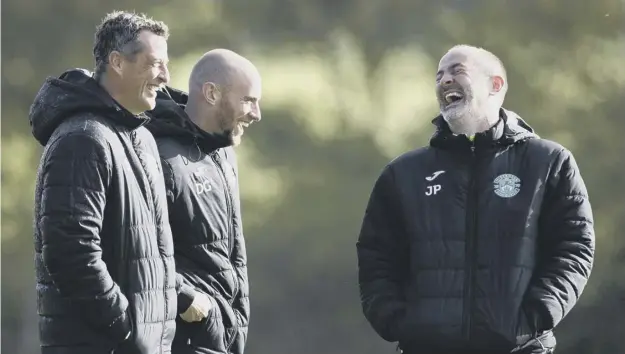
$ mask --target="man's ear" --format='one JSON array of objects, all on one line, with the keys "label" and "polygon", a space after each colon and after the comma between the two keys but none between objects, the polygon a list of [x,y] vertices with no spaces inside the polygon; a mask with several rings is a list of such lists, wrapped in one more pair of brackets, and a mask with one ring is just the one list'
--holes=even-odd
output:
[{"label": "man's ear", "polygon": [[492,84],[491,95],[494,95],[498,93],[503,89],[504,85],[504,79],[500,76],[496,76],[492,77]]},{"label": "man's ear", "polygon": [[108,59],[110,68],[114,71],[120,76],[122,75],[124,63],[125,62],[123,57],[121,53],[117,51],[112,51],[109,55]]},{"label": "man's ear", "polygon": [[214,83],[210,82],[205,82],[202,86],[202,92],[203,96],[208,103],[212,105],[215,105],[217,101],[220,97],[220,95],[219,91]]}]

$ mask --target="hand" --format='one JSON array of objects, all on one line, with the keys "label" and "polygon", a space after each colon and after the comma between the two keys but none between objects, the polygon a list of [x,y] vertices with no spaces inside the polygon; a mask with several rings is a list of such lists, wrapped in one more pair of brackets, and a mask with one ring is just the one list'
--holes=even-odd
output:
[{"label": "hand", "polygon": [[207,317],[209,312],[213,306],[209,298],[206,294],[200,292],[196,292],[192,303],[186,311],[179,316],[186,322],[197,322],[202,320]]}]

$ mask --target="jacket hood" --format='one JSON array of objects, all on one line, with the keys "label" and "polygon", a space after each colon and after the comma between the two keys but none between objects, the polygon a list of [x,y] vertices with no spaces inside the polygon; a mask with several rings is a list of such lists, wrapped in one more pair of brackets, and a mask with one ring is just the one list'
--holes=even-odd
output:
[{"label": "jacket hood", "polygon": [[188,96],[185,92],[166,86],[164,89],[158,92],[155,109],[146,113],[150,116],[151,120],[146,127],[151,131],[155,138],[164,137],[169,137],[184,142],[188,142],[192,141],[205,153],[209,153],[216,150],[230,145],[230,139],[226,136],[208,133],[197,126],[188,116],[185,109],[188,100]]},{"label": "jacket hood", "polygon": [[[500,120],[494,127],[484,132],[476,134],[474,141],[475,145],[488,146],[500,146],[511,145],[529,139],[539,138],[531,126],[527,123],[519,116],[515,112],[501,108],[500,113]],[[447,123],[440,114],[432,122],[437,128],[430,141],[430,146],[441,148],[451,148],[466,147],[470,146],[470,141],[463,136],[454,135],[451,131]]]},{"label": "jacket hood", "polygon": [[55,130],[65,120],[83,113],[88,113],[107,117],[132,129],[137,128],[149,119],[144,115],[135,116],[120,105],[92,78],[92,74],[84,69],[72,69],[61,74],[58,78],[48,77],[38,92],[30,109],[29,118],[32,134],[41,145],[45,146]]}]

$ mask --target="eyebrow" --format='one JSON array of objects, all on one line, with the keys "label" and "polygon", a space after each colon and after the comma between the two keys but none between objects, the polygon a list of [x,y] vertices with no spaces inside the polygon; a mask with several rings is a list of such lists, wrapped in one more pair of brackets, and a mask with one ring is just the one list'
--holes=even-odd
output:
[{"label": "eyebrow", "polygon": [[258,98],[256,97],[248,96],[244,96],[243,99],[246,100],[254,101],[258,101]]},{"label": "eyebrow", "polygon": [[[465,65],[464,65],[460,63],[457,63],[452,65],[448,68],[451,70],[455,69],[459,67],[461,68],[465,68]],[[436,74],[437,76],[442,74],[443,72],[443,70],[439,70]]]},{"label": "eyebrow", "polygon": [[149,61],[153,63],[156,62],[161,62],[165,64],[167,64],[169,63],[169,59],[167,58],[159,58],[151,56],[149,57]]}]

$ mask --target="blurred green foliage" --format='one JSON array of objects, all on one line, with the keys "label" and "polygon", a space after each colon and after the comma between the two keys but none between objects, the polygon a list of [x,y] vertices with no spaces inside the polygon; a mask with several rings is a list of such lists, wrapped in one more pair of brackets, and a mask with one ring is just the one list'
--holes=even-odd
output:
[{"label": "blurred green foliage", "polygon": [[392,353],[394,348],[377,337],[361,315],[356,276],[355,242],[369,192],[381,168],[396,155],[427,143],[432,130],[430,123],[437,110],[433,89],[435,69],[439,58],[453,44],[464,43],[483,46],[497,54],[507,66],[510,88],[505,106],[523,116],[543,137],[556,140],[573,150],[587,182],[595,212],[598,249],[594,273],[579,305],[558,328],[559,354],[617,354],[624,348],[625,239],[620,235],[625,226],[625,139],[621,138],[625,127],[625,3],[621,0],[572,1],[564,0],[442,0],[437,2],[422,0],[197,0],[179,1],[11,0],[3,2],[2,43],[2,349],[9,353],[37,353],[38,346],[32,239],[33,186],[40,149],[30,134],[27,116],[30,103],[45,78],[73,67],[93,68],[91,53],[94,29],[104,14],[115,9],[136,10],[167,22],[173,34],[169,40],[173,85],[185,90],[190,68],[201,53],[216,47],[227,47],[247,56],[257,64],[263,76],[263,121],[250,130],[239,150],[245,227],[248,246],[252,299],[252,316],[248,353]]}]

